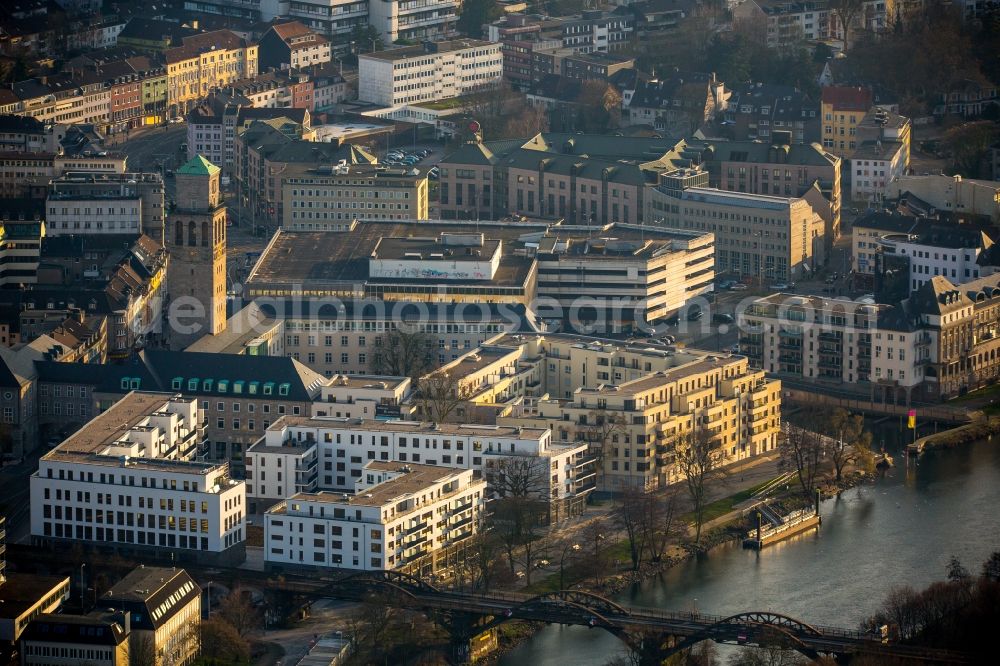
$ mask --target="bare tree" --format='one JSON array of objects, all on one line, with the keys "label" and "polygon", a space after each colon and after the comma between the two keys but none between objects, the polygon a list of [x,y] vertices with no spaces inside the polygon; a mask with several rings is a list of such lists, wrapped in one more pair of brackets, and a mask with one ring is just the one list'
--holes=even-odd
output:
[{"label": "bare tree", "polygon": [[695,544],[700,544],[700,540],[707,500],[707,486],[710,481],[721,477],[721,470],[717,469],[720,458],[719,451],[710,431],[703,428],[697,428],[681,437],[676,449],[676,462],[677,470],[684,478],[695,520]]},{"label": "bare tree", "polygon": [[201,623],[201,658],[210,663],[247,663],[250,657],[250,651],[247,642],[232,625],[220,618],[212,618]]},{"label": "bare tree", "polygon": [[866,431],[864,427],[864,420],[862,415],[852,415],[842,408],[837,408],[830,413],[826,420],[825,430],[828,435],[837,440],[828,447],[831,461],[834,468],[836,481],[840,481],[845,467],[850,464],[857,463],[864,468],[870,467],[872,459],[871,448],[871,433]]},{"label": "bare tree", "polygon": [[854,20],[862,11],[866,0],[830,0],[829,7],[837,17],[842,27],[844,40],[844,50],[848,50],[849,31]]},{"label": "bare tree", "polygon": [[650,559],[655,562],[661,561],[671,543],[678,541],[686,537],[687,533],[687,524],[680,518],[682,503],[679,486],[675,485],[670,485],[663,491],[655,495],[649,505],[650,513],[647,522],[649,533],[647,540],[649,551]]},{"label": "bare tree", "polygon": [[533,567],[538,560],[543,558],[548,545],[542,527],[549,515],[549,486],[548,467],[546,459],[529,456],[510,455],[506,456],[493,456],[487,462],[486,475],[495,498],[493,502],[493,522],[492,527],[505,550],[512,575],[519,563],[524,567],[526,581],[530,584]]},{"label": "bare tree", "polygon": [[463,405],[471,394],[471,390],[460,383],[447,372],[435,372],[418,379],[416,390],[416,400],[418,409],[422,419],[439,423],[447,422],[456,417],[464,417],[464,410]]},{"label": "bare tree", "polygon": [[789,469],[795,472],[804,495],[810,499],[814,494],[825,446],[823,437],[816,433],[797,426],[790,425],[779,442],[780,463],[783,468]]},{"label": "bare tree", "polygon": [[468,541],[463,557],[460,559],[458,568],[461,579],[467,578],[470,590],[484,593],[489,592],[496,582],[502,548],[502,544],[496,533],[491,529],[482,529]]},{"label": "bare tree", "polygon": [[598,584],[602,584],[607,570],[609,557],[608,553],[609,545],[608,533],[611,526],[605,518],[599,517],[591,520],[580,530],[579,537],[582,549],[586,556],[582,563],[586,575],[595,579]]},{"label": "bare tree", "polygon": [[573,538],[567,536],[562,538],[553,545],[553,558],[558,569],[559,590],[566,589],[567,585],[567,575],[570,569],[579,559],[584,548]]},{"label": "bare tree", "polygon": [[629,546],[629,550],[633,571],[639,570],[650,534],[648,525],[650,510],[649,505],[651,501],[651,497],[639,489],[627,489],[622,497],[620,504],[615,507],[612,514],[617,525],[625,531]]},{"label": "bare tree", "polygon": [[140,637],[134,633],[130,638],[126,646],[128,653],[128,658],[127,663],[131,666],[157,666],[157,656],[154,642],[150,636],[146,635]]},{"label": "bare tree", "polygon": [[254,605],[249,592],[240,587],[235,587],[221,602],[216,612],[218,616],[232,626],[238,632],[241,637],[245,638],[254,631],[262,626],[263,618],[259,608]]},{"label": "bare tree", "polygon": [[432,370],[434,366],[433,355],[428,344],[429,339],[425,332],[404,324],[400,324],[386,335],[381,344],[376,346],[370,356],[369,368],[372,373],[379,375],[401,376],[419,378]]},{"label": "bare tree", "polygon": [[625,420],[621,413],[602,409],[591,410],[587,415],[586,426],[583,433],[588,443],[589,451],[594,457],[597,471],[603,483],[604,477],[604,462],[613,443],[626,432],[626,425]]}]

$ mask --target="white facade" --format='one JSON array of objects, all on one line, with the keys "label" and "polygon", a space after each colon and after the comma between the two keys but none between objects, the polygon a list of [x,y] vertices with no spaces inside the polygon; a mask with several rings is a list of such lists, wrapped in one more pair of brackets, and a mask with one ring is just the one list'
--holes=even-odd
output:
[{"label": "white facade", "polygon": [[880,201],[885,197],[889,184],[905,174],[907,167],[906,150],[903,144],[896,142],[886,142],[886,147],[890,150],[880,150],[881,146],[872,150],[870,146],[863,146],[850,161],[852,198],[856,200],[865,201]]},{"label": "white facade", "polygon": [[51,192],[46,201],[46,233],[51,236],[68,235],[130,234],[140,235],[142,228],[142,202],[140,197],[108,197],[66,196]]},{"label": "white facade", "polygon": [[227,165],[227,168],[231,167],[232,159],[232,137],[226,138],[227,128],[225,130],[220,118],[213,116],[209,118],[210,122],[197,122],[197,114],[188,114],[187,135],[187,157],[189,161],[199,154],[215,165]]},{"label": "white facade", "polygon": [[[308,27],[328,37],[341,36],[346,39],[356,25],[366,25],[369,12],[369,2],[365,0],[296,0],[285,5],[277,14],[293,17]],[[262,17],[266,13],[262,10]]]},{"label": "white facade", "polygon": [[30,479],[31,536],[37,541],[72,540],[141,548],[164,548],[216,556],[244,542],[245,484],[229,477],[228,465],[193,462],[203,435],[202,417],[196,401],[162,394],[132,392],[40,459],[38,471]]},{"label": "white facade", "polygon": [[499,44],[476,40],[457,40],[418,47],[407,47],[359,55],[359,101],[390,106],[416,102],[437,101],[467,94],[477,89],[497,85],[503,74],[503,60]]},{"label": "white facade", "polygon": [[364,475],[355,485],[356,493],[350,496],[333,493],[299,493],[270,509],[265,516],[265,563],[332,567],[361,570],[396,569],[416,564],[437,552],[465,540],[476,532],[483,513],[486,493],[484,481],[473,479],[472,471],[456,471],[423,465],[372,463],[366,465]]},{"label": "white facade", "polygon": [[327,416],[341,418],[350,418],[371,419],[385,415],[400,416],[402,403],[408,398],[411,392],[411,379],[407,377],[355,376],[338,375],[332,378],[329,384],[321,387],[319,399],[313,403],[311,415],[316,416]]},{"label": "white facade", "polygon": [[401,39],[417,40],[438,38],[452,34],[457,20],[457,9],[460,4],[457,0],[373,0],[369,4],[369,24],[379,31],[384,42],[391,43]]},{"label": "white facade", "polygon": [[[297,492],[312,492],[318,489],[348,491],[363,474],[364,466],[371,461],[410,463],[482,472],[494,461],[510,456],[530,456],[550,463],[548,498],[553,501],[572,497],[576,471],[573,464],[585,456],[587,445],[583,443],[555,443],[548,428],[532,428],[444,424],[397,420],[383,421],[327,417],[284,417],[269,427],[264,438],[247,451],[247,492],[250,497],[266,501],[289,498],[289,476],[295,469],[299,481],[308,477],[307,464],[315,454],[318,464],[315,484],[300,483]],[[279,468],[282,472],[281,481],[277,476]]]},{"label": "white facade", "polygon": [[935,276],[944,276],[953,284],[958,285],[980,278],[980,267],[977,261],[983,249],[978,247],[968,248],[943,247],[922,242],[918,237],[911,237],[905,234],[888,234],[878,239],[884,253],[909,257],[910,270],[909,275],[910,290],[914,291]]}]

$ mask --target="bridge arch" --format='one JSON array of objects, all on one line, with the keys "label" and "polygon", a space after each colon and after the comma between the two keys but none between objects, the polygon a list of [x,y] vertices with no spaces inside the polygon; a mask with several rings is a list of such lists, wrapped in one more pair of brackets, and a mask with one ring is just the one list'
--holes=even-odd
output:
[{"label": "bridge arch", "polygon": [[806,623],[786,615],[765,611],[749,611],[730,616],[716,623],[720,625],[754,625],[775,627],[807,634],[814,636],[821,636],[823,632]]},{"label": "bridge arch", "polygon": [[371,592],[377,592],[400,593],[411,598],[423,593],[440,593],[439,589],[423,580],[411,575],[391,570],[383,571],[360,572],[348,575],[331,583],[328,588],[330,592],[353,597],[359,597]]},{"label": "bridge arch", "polygon": [[522,605],[537,603],[571,603],[591,610],[600,615],[630,615],[629,611],[622,606],[600,595],[581,590],[559,590],[554,592],[538,595],[527,600]]}]

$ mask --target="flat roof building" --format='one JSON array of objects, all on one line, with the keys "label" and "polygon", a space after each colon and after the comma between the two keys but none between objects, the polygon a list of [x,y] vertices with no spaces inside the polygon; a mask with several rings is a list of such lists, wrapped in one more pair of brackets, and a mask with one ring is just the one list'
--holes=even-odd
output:
[{"label": "flat roof building", "polygon": [[[366,464],[351,495],[325,492],[297,493],[269,509],[265,516],[265,561],[272,567],[296,566],[327,567],[362,570],[399,570],[417,575],[425,575],[450,565],[462,544],[477,532],[485,510],[486,482],[475,478],[471,470],[457,470],[421,464],[371,461]],[[304,532],[309,533],[308,544],[297,536]]]},{"label": "flat roof building", "polygon": [[31,537],[37,544],[64,545],[77,541],[113,547],[126,552],[172,551],[182,560],[241,562],[244,556],[245,486],[230,477],[228,465],[198,462],[193,459],[204,437],[203,416],[196,400],[164,394],[131,392],[42,457],[30,481]]}]

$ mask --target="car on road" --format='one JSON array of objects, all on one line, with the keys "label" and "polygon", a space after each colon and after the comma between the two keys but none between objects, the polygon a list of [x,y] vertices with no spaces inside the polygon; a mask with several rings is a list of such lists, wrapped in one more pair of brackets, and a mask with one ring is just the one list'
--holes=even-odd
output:
[{"label": "car on road", "polygon": [[431,168],[428,172],[428,177],[433,180],[437,180],[439,178],[440,172],[437,166]]},{"label": "car on road", "polygon": [[727,350],[730,353],[736,354],[741,353],[741,348],[739,344],[738,343],[730,346]]},{"label": "car on road", "polygon": [[743,291],[748,289],[749,288],[746,284],[740,283],[734,283],[730,288],[731,290],[736,291]]},{"label": "car on road", "polygon": [[778,291],[784,291],[790,289],[790,285],[782,282],[778,282],[771,285],[771,289]]},{"label": "car on road", "polygon": [[171,118],[168,122],[171,124],[177,124],[185,122],[185,119],[182,117],[174,117],[176,118]]},{"label": "car on road", "polygon": [[699,306],[693,306],[689,309],[686,317],[688,321],[698,321],[703,317],[704,313]]},{"label": "car on road", "polygon": [[712,320],[714,323],[725,324],[731,324],[735,321],[733,316],[729,314],[723,313],[717,313],[712,316]]},{"label": "car on road", "polygon": [[833,276],[829,276],[824,280],[825,284],[829,285],[834,284],[836,280]]},{"label": "car on road", "polygon": [[733,280],[724,280],[718,284],[718,287],[723,290],[731,289],[736,282]]},{"label": "car on road", "polygon": [[661,341],[667,344],[674,344],[676,341],[676,337],[668,334],[661,337]]}]

